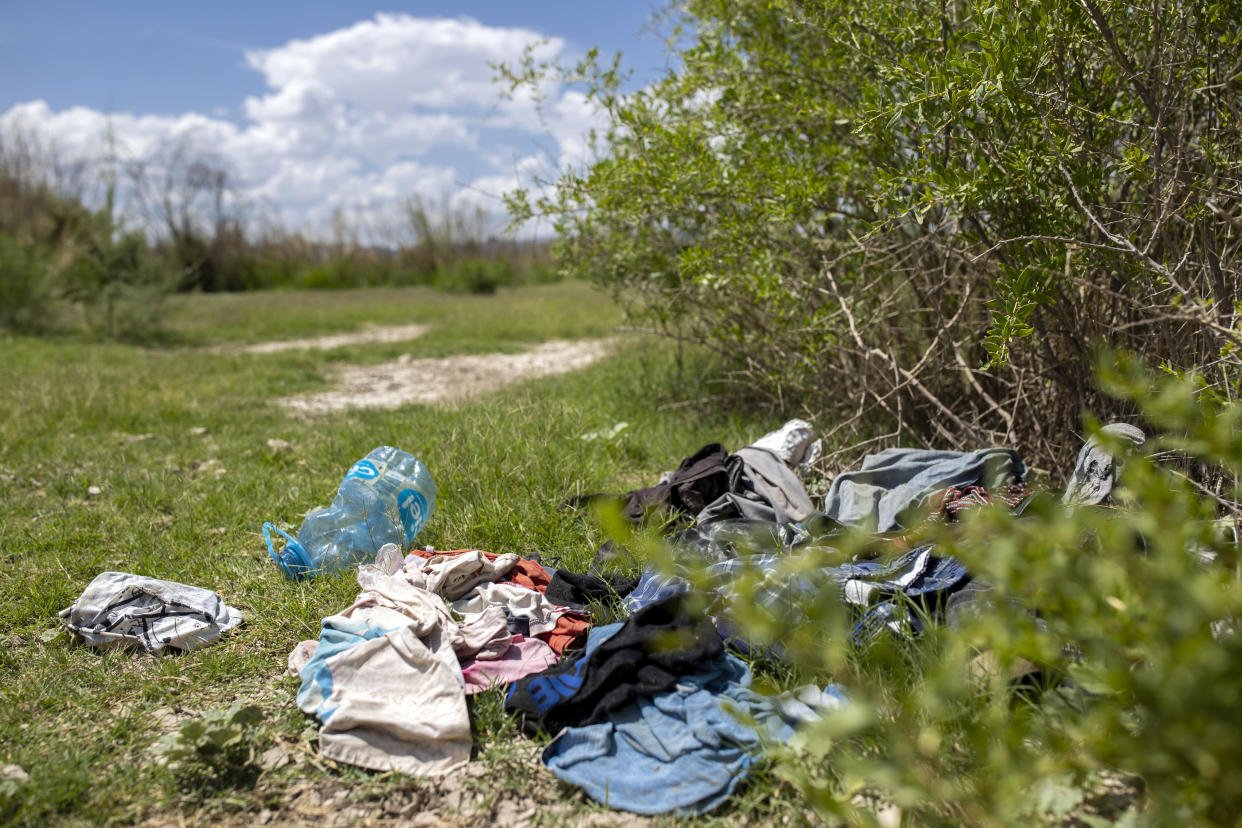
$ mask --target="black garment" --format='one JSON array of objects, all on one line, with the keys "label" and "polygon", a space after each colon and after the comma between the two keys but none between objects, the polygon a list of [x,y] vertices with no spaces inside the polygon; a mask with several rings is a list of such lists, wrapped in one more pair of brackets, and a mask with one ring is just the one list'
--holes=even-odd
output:
[{"label": "black garment", "polygon": [[591,574],[582,574],[557,569],[544,595],[552,603],[573,608],[588,608],[591,603],[610,604],[632,592],[638,582],[638,578],[612,574],[602,577]]},{"label": "black garment", "polygon": [[529,627],[529,618],[516,615],[506,605],[503,609],[505,616],[507,628],[512,635],[521,635],[527,638],[531,637]]},{"label": "black garment", "polygon": [[730,456],[721,444],[713,443],[703,447],[694,454],[684,459],[668,480],[651,487],[633,490],[625,494],[624,516],[636,524],[642,522],[649,510],[681,512],[690,519],[723,495],[738,490],[744,467],[743,461],[738,456]]},{"label": "black garment", "polygon": [[505,709],[524,713],[526,728],[555,732],[565,726],[580,726],[604,721],[606,713],[629,705],[639,698],[658,694],[674,687],[681,676],[696,672],[723,653],[723,641],[708,620],[699,612],[697,619],[688,613],[686,596],[678,595],[636,611],[615,634],[586,655],[565,659],[547,671],[521,679],[511,687]]}]

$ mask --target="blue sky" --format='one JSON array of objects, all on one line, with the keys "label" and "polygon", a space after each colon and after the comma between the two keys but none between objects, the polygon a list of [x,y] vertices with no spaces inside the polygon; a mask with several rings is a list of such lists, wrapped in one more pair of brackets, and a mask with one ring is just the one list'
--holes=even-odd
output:
[{"label": "blue sky", "polygon": [[499,102],[487,61],[515,60],[527,42],[550,37],[543,54],[571,60],[595,45],[605,54],[621,50],[638,86],[657,78],[667,64],[662,45],[646,24],[660,5],[654,0],[600,4],[557,2],[423,2],[380,7],[344,2],[82,2],[9,3],[0,22],[0,133],[36,135],[63,159],[93,161],[103,155],[109,126],[124,160],[154,169],[171,158],[203,155],[231,169],[241,204],[291,228],[321,232],[338,209],[358,225],[384,224],[409,195],[466,209],[478,205],[494,212],[503,191],[589,157],[582,137],[600,117],[575,89],[550,88],[542,125],[528,100]]}]

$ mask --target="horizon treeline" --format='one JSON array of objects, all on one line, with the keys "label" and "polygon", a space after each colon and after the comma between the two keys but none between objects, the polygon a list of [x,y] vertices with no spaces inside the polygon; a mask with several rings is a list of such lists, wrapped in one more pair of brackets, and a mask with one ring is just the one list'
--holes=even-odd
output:
[{"label": "horizon treeline", "polygon": [[111,145],[95,158],[71,157],[32,134],[11,130],[0,135],[0,327],[30,333],[79,324],[115,339],[149,338],[160,298],[171,293],[278,289],[425,286],[456,292],[491,293],[501,286],[556,281],[547,242],[497,235],[485,211],[412,194],[381,212],[382,218],[337,208],[325,238],[289,228],[240,195],[237,181],[225,162],[188,138],[158,147],[144,157],[121,160]]}]

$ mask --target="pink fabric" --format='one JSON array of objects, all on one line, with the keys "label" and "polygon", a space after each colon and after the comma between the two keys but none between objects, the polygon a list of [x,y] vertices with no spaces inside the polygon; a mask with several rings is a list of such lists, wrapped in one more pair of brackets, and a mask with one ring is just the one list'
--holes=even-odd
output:
[{"label": "pink fabric", "polygon": [[529,638],[514,634],[512,646],[498,659],[482,660],[471,659],[463,662],[462,667],[466,694],[471,695],[488,689],[498,684],[508,684],[526,676],[546,670],[557,662],[559,656],[548,644],[536,638]]}]

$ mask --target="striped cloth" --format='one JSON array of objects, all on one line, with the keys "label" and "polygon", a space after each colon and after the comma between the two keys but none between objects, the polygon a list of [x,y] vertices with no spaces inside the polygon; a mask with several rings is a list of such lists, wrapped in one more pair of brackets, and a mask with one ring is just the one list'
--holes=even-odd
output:
[{"label": "striped cloth", "polygon": [[[797,576],[779,563],[794,560],[794,556],[756,555],[714,564],[703,570],[707,588],[710,592],[709,609],[722,635],[746,649],[752,648],[743,630],[737,630],[728,617],[728,602],[740,598],[735,585],[742,572],[755,572],[759,579],[747,583],[747,598],[778,618],[794,625],[806,619],[800,607],[826,587],[838,588],[842,601],[858,609],[859,617],[851,637],[857,645],[866,645],[885,628],[902,635],[912,635],[922,630],[916,615],[906,611],[911,601],[934,609],[935,598],[952,591],[970,580],[964,565],[952,557],[938,557],[929,544],[907,552],[888,562],[868,561],[821,567]],[[643,572],[637,587],[624,601],[625,608],[632,612],[643,606],[689,590],[692,584],[684,577],[649,568]]]}]

